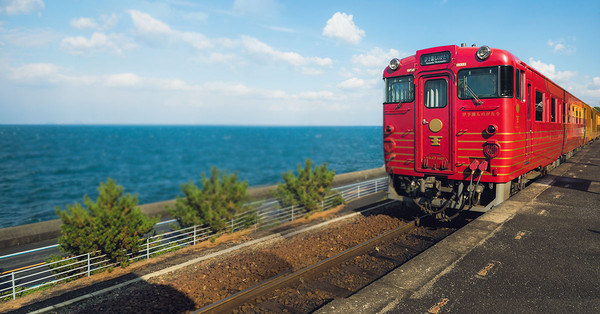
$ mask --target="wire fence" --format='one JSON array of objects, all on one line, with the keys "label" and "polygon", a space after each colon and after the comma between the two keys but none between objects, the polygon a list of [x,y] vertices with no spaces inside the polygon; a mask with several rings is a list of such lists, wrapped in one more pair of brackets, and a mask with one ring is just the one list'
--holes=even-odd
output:
[{"label": "wire fence", "polygon": [[[114,267],[119,264],[112,261],[105,255],[99,255],[99,252],[90,252],[79,256],[66,257],[57,261],[41,263],[25,269],[0,274],[0,299],[9,300],[63,281],[68,281],[83,277]],[[267,228],[304,217],[309,211],[298,205],[281,208],[277,200],[273,199],[247,204],[252,209],[235,216],[228,224],[227,231],[234,232],[249,228],[260,229]],[[140,250],[128,253],[130,262],[146,259],[190,245],[194,245],[217,236],[217,233],[207,226],[194,226],[140,239]],[[331,208],[341,196],[344,202],[348,202],[358,198],[382,191],[387,191],[388,185],[387,177],[380,178],[335,188],[336,193],[324,199],[319,205],[318,210],[325,210]]]}]

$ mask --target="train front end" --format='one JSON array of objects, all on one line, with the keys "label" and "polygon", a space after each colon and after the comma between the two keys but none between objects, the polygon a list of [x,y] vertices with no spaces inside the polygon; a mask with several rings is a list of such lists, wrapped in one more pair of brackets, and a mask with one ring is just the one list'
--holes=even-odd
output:
[{"label": "train front end", "polygon": [[462,210],[474,208],[485,210],[507,198],[510,191],[510,179],[502,169],[509,163],[510,152],[502,148],[501,144],[507,135],[520,126],[525,119],[517,123],[514,116],[514,65],[517,60],[507,52],[487,47],[460,47],[452,45],[417,51],[416,55],[400,59],[393,59],[384,71],[383,140],[385,166],[390,178],[390,198],[414,203],[427,213],[436,213],[439,219],[451,219]]}]

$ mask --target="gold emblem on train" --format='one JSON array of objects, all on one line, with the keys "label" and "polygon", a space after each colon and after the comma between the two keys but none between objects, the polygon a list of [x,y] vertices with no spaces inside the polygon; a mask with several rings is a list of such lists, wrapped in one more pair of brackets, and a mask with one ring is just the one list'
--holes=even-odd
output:
[{"label": "gold emblem on train", "polygon": [[442,138],[442,136],[429,136],[429,137],[431,141],[431,146],[439,146],[441,145],[440,142]]},{"label": "gold emblem on train", "polygon": [[442,121],[436,118],[436,119],[431,120],[431,121],[429,124],[429,129],[431,132],[436,133],[440,131],[443,127],[443,125]]}]

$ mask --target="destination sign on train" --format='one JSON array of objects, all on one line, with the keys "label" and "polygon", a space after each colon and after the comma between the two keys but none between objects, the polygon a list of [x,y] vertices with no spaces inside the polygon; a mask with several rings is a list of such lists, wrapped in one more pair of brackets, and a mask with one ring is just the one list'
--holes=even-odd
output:
[{"label": "destination sign on train", "polygon": [[423,55],[420,58],[420,63],[422,66],[438,64],[446,63],[450,62],[451,58],[451,55],[449,51],[445,51],[441,52]]}]

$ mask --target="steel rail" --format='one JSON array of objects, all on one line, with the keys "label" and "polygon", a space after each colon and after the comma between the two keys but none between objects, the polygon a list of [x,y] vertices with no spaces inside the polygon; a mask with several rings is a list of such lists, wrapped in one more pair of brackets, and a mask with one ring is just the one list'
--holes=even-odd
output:
[{"label": "steel rail", "polygon": [[237,309],[242,305],[258,297],[290,284],[295,281],[311,277],[325,270],[342,263],[353,257],[365,254],[375,248],[377,244],[387,240],[393,239],[418,227],[420,220],[430,215],[424,215],[399,227],[389,231],[346,250],[334,256],[328,258],[295,272],[291,273],[288,271],[253,286],[214,303],[197,310],[192,313],[230,313]]}]

